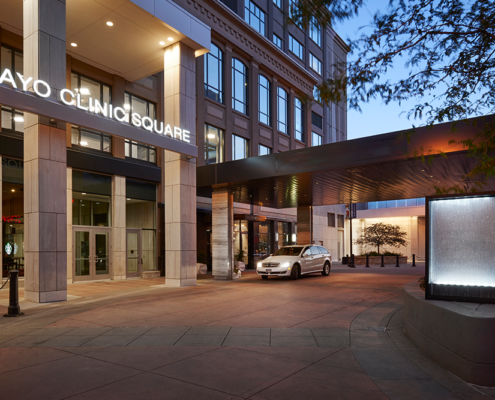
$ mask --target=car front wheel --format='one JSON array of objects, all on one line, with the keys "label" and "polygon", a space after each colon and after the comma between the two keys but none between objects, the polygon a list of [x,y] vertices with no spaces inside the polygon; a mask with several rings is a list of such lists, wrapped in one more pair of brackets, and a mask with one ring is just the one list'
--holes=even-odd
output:
[{"label": "car front wheel", "polygon": [[323,276],[328,276],[330,273],[330,268],[331,270],[330,263],[328,262],[326,262],[323,267],[323,268],[322,272],[321,272]]},{"label": "car front wheel", "polygon": [[300,272],[299,268],[301,268],[297,264],[292,267],[291,275],[290,276],[292,280],[297,280],[300,276]]}]

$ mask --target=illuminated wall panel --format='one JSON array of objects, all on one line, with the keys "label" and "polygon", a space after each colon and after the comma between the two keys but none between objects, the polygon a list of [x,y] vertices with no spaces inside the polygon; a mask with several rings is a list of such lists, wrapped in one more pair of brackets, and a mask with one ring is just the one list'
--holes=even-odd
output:
[{"label": "illuminated wall panel", "polygon": [[467,301],[495,301],[495,194],[481,194],[475,196],[471,195],[427,197],[427,215],[428,221],[427,248],[427,298],[439,298]]}]

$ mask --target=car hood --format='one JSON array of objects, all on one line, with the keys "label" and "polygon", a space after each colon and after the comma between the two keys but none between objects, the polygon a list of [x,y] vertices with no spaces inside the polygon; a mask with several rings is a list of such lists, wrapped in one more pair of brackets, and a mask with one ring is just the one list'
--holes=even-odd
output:
[{"label": "car hood", "polygon": [[286,262],[290,262],[292,263],[297,260],[301,258],[300,256],[271,256],[261,261],[263,264],[268,262],[273,263],[277,263],[282,264]]}]

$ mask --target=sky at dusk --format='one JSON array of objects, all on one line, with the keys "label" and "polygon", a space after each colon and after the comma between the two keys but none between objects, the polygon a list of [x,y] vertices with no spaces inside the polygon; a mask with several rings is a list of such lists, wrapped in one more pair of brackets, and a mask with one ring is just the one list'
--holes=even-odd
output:
[{"label": "sky at dusk", "polygon": [[[408,119],[407,114],[418,101],[414,99],[407,102],[397,103],[392,103],[385,105],[381,99],[376,99],[361,105],[362,112],[348,109],[348,139],[354,139],[367,136],[402,130],[411,128],[413,124],[417,127],[425,123],[420,120]],[[357,39],[365,30],[360,30],[361,26],[369,25],[372,20],[372,16],[378,11],[386,11],[388,6],[389,0],[368,0],[365,7],[361,8],[359,15],[353,19],[339,23],[334,26],[335,31],[347,42],[351,39]],[[387,77],[388,79],[393,80],[400,79],[402,75],[406,72],[399,60],[399,65],[396,65]],[[350,61],[355,55],[349,53],[348,60]]]}]

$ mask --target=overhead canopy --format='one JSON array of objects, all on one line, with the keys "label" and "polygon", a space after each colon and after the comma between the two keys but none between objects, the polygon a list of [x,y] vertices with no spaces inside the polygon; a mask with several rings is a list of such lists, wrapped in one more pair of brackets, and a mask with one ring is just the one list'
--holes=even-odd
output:
[{"label": "overhead canopy", "polygon": [[[89,64],[125,78],[130,81],[135,81],[163,70],[164,66],[164,47],[180,40],[195,50],[198,56],[210,50],[210,28],[171,1],[161,0],[66,0],[66,9],[67,53]],[[0,0],[0,25],[22,36],[23,24],[23,0]],[[78,47],[72,47],[70,43],[76,43]],[[108,26],[106,22],[112,22],[113,26]],[[160,42],[166,43],[160,46]]]},{"label": "overhead canopy", "polygon": [[[390,133],[263,156],[205,166],[197,168],[197,195],[211,197],[212,190],[229,187],[233,190],[235,202],[278,208],[295,207],[299,205],[325,205],[413,198],[435,194],[435,186],[450,186],[462,183],[464,175],[472,168],[474,161],[460,145],[449,145],[449,140],[473,137],[479,126],[474,127],[472,119],[470,124],[458,123],[453,133],[451,123],[437,125],[432,128],[417,128],[408,142],[405,131]],[[427,162],[414,158],[414,150],[437,153]],[[491,181],[487,190],[495,190],[495,182]],[[440,156],[439,150],[443,151],[446,156]]]}]

